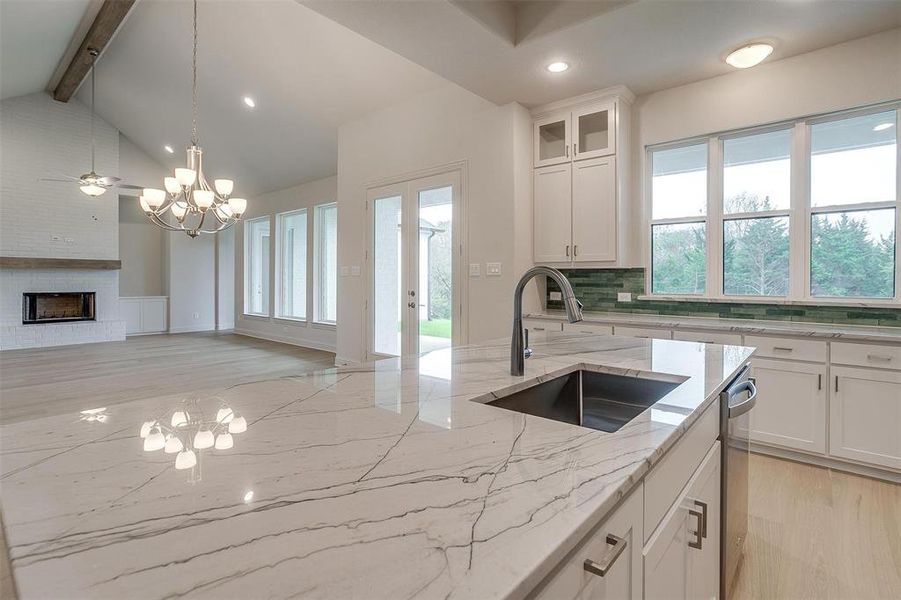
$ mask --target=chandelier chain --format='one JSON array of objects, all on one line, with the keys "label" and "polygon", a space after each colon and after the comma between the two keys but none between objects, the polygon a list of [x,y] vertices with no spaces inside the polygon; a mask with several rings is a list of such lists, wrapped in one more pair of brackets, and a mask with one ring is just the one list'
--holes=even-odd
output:
[{"label": "chandelier chain", "polygon": [[192,145],[196,146],[198,142],[197,135],[197,56],[198,38],[197,15],[197,0],[193,0],[193,34],[192,79]]},{"label": "chandelier chain", "polygon": [[96,48],[90,48],[88,53],[92,56],[91,63],[91,139],[91,173],[94,173],[95,169],[95,125],[94,121],[95,117],[95,81],[96,59],[98,52]]}]

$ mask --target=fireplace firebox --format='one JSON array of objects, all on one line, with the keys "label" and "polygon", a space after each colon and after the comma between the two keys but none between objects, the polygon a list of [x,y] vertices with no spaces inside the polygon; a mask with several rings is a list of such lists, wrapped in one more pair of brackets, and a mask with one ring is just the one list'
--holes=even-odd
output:
[{"label": "fireplace firebox", "polygon": [[23,293],[23,324],[38,324],[95,320],[95,292],[34,292],[30,293]]}]

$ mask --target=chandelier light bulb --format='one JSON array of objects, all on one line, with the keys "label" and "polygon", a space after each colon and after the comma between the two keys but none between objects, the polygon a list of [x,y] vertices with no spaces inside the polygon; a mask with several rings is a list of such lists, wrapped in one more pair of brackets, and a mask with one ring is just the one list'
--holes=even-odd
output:
[{"label": "chandelier light bulb", "polygon": [[194,435],[193,446],[197,449],[204,449],[212,447],[214,444],[214,436],[211,430],[200,430]]},{"label": "chandelier light bulb", "polygon": [[238,217],[240,217],[245,212],[247,205],[247,200],[243,198],[232,198],[228,200],[228,206],[232,213]]},{"label": "chandelier light bulb", "polygon": [[150,433],[152,427],[157,423],[154,421],[147,421],[142,424],[140,431],[140,438],[145,439]]},{"label": "chandelier light bulb", "polygon": [[165,177],[164,180],[164,186],[167,192],[174,195],[179,193],[181,191],[181,187],[178,181],[175,177]]},{"label": "chandelier light bulb", "polygon": [[187,450],[179,453],[176,458],[175,464],[175,468],[179,470],[189,469],[195,466],[197,462],[196,454],[191,450]]},{"label": "chandelier light bulb", "polygon": [[180,221],[184,218],[187,213],[188,209],[187,205],[182,202],[177,202],[171,205],[171,210],[172,214]]},{"label": "chandelier light bulb", "polygon": [[233,410],[227,407],[223,407],[218,410],[216,417],[216,422],[227,424],[234,418],[234,414]]},{"label": "chandelier light bulb", "polygon": [[165,447],[166,441],[165,437],[159,429],[158,429],[151,433],[144,439],[143,449],[148,452],[162,449]]},{"label": "chandelier light bulb", "polygon": [[217,436],[215,442],[215,448],[218,450],[225,450],[229,449],[233,447],[233,436],[229,433],[225,433]]},{"label": "chandelier light bulb", "polygon": [[85,194],[91,197],[97,197],[106,192],[106,188],[92,183],[86,185],[80,186],[80,190]]},{"label": "chandelier light bulb", "polygon": [[140,196],[139,201],[141,208],[145,213],[149,213],[153,211],[148,202],[144,196]]},{"label": "chandelier light bulb", "polygon": [[186,412],[182,410],[179,410],[174,412],[171,418],[171,427],[182,427],[188,424],[188,416]]},{"label": "chandelier light bulb", "polygon": [[228,428],[228,432],[235,434],[242,433],[246,431],[247,427],[246,419],[242,416],[233,419],[229,424]]},{"label": "chandelier light bulb", "polygon": [[212,191],[199,189],[193,191],[192,196],[195,204],[202,210],[208,209],[213,204],[214,195]]},{"label": "chandelier light bulb", "polygon": [[234,188],[234,181],[229,179],[216,179],[214,182],[214,186],[217,193],[221,196],[227,196],[231,194]]},{"label": "chandelier light bulb", "polygon": [[177,453],[182,451],[184,447],[182,442],[179,437],[170,434],[167,438],[165,443],[164,452],[168,454],[172,454]]},{"label": "chandelier light bulb", "polygon": [[219,204],[214,209],[216,213],[221,219],[226,220],[234,216],[234,213],[228,204]]},{"label": "chandelier light bulb", "polygon": [[197,173],[195,170],[187,168],[175,168],[175,178],[180,185],[184,187],[189,187],[193,185],[197,178]]},{"label": "chandelier light bulb", "polygon": [[144,188],[142,196],[151,208],[155,209],[162,205],[166,197],[166,192],[163,190],[151,188]]}]

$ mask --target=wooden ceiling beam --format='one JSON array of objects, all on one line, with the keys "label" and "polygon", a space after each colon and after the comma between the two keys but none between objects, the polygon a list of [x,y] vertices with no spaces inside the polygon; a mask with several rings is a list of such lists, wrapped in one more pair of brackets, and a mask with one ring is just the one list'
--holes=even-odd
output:
[{"label": "wooden ceiling beam", "polygon": [[95,48],[102,53],[104,49],[135,4],[136,0],[104,0],[93,22],[85,35],[73,57],[53,91],[53,99],[62,102],[68,102],[75,93],[90,70],[92,58],[88,49]]}]

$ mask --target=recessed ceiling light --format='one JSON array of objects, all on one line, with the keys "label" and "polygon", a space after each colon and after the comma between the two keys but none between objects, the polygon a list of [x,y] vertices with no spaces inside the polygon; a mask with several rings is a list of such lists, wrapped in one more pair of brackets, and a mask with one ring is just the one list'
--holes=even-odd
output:
[{"label": "recessed ceiling light", "polygon": [[172,146],[168,145],[164,145],[164,148],[167,153],[173,154],[174,152],[174,150]]},{"label": "recessed ceiling light", "polygon": [[558,73],[563,72],[569,69],[569,63],[559,61],[548,64],[546,68],[549,71],[553,73]]},{"label": "recessed ceiling light", "polygon": [[760,63],[772,53],[774,47],[770,44],[764,43],[754,43],[735,50],[728,55],[725,60],[728,64],[736,68],[743,69],[753,67]]},{"label": "recessed ceiling light", "polygon": [[243,99],[244,104],[250,108],[255,108],[256,106],[254,99],[246,95]]},{"label": "recessed ceiling light", "polygon": [[876,132],[885,130],[891,128],[895,124],[888,122],[884,123],[878,124],[872,128]]}]

